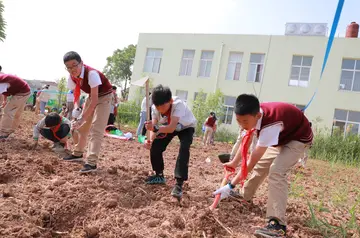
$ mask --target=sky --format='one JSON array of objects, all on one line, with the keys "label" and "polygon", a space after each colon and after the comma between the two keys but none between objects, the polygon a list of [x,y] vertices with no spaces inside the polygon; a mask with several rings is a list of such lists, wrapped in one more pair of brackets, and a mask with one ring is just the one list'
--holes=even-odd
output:
[{"label": "sky", "polygon": [[[14,74],[25,79],[33,79],[53,81],[68,75],[64,67],[62,58],[65,53],[72,50],[78,52],[85,63],[99,70],[103,70],[106,63],[106,58],[119,48],[123,48],[130,44],[137,44],[138,33],[206,33],[283,35],[285,30],[285,23],[290,22],[328,23],[329,33],[334,16],[338,0],[100,0],[3,0],[5,7],[4,17],[7,23],[6,33],[7,37],[5,41],[0,43],[0,63],[4,73]],[[360,0],[345,0],[344,6],[336,35],[341,37],[345,36],[346,26],[353,21],[360,22]]]}]

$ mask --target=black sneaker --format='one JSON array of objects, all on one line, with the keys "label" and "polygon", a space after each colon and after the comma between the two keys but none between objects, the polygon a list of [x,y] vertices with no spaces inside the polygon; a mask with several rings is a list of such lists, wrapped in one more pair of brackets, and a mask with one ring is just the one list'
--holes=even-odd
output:
[{"label": "black sneaker", "polygon": [[75,162],[83,161],[82,160],[83,156],[82,155],[80,156],[70,155],[68,156],[63,158],[64,161]]},{"label": "black sneaker", "polygon": [[88,173],[97,171],[97,167],[96,165],[84,164],[84,167],[78,172],[83,173]]},{"label": "black sneaker", "polygon": [[267,226],[264,228],[257,229],[254,234],[256,237],[261,238],[277,238],[286,237],[286,227],[285,225],[281,225],[278,220],[274,219],[270,219]]},{"label": "black sneaker", "polygon": [[173,189],[171,193],[172,196],[178,199],[179,199],[181,198],[183,193],[182,191],[182,187],[180,185],[176,184]]},{"label": "black sneaker", "polygon": [[148,184],[165,184],[166,182],[166,181],[163,175],[154,175],[150,176],[144,181]]}]

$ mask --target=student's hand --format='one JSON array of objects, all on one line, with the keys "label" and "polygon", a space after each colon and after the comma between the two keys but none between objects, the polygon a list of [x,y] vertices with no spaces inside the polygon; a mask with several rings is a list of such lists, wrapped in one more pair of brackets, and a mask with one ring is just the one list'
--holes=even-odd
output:
[{"label": "student's hand", "polygon": [[154,124],[153,126],[152,121],[146,121],[145,124],[145,128],[150,131],[153,131],[154,129]]},{"label": "student's hand", "polygon": [[31,144],[31,149],[34,150],[36,149],[38,145],[38,141],[34,141],[32,145]]},{"label": "student's hand", "polygon": [[83,119],[79,119],[81,120],[74,121],[72,122],[71,127],[74,131],[75,130],[79,129],[79,127],[81,127],[84,122]]},{"label": "student's hand", "polygon": [[213,194],[214,195],[221,194],[220,200],[224,199],[225,198],[229,197],[231,189],[229,184],[226,185],[216,190]]},{"label": "student's hand", "polygon": [[231,161],[224,164],[224,166],[230,167],[236,169],[237,164],[233,163],[236,161],[232,160]]},{"label": "student's hand", "polygon": [[6,106],[7,102],[7,101],[4,100],[1,105],[1,108],[4,108]]},{"label": "student's hand", "polygon": [[146,140],[144,144],[144,147],[149,150],[150,150],[152,145],[152,141],[148,140]]}]

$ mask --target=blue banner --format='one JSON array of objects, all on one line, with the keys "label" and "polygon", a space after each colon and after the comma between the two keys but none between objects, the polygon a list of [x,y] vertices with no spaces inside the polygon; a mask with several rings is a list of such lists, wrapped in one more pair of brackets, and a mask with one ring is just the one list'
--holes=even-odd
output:
[{"label": "blue banner", "polygon": [[[329,55],[332,45],[335,35],[338,24],[341,14],[343,6],[345,0],[339,0],[338,4],[334,18],[330,34],[327,45],[325,53],[320,76],[319,83],[322,78],[323,73],[326,66],[326,65]],[[311,104],[317,93],[319,85],[318,85],[313,95],[308,103],[304,108],[303,111],[305,111],[309,106]]]}]

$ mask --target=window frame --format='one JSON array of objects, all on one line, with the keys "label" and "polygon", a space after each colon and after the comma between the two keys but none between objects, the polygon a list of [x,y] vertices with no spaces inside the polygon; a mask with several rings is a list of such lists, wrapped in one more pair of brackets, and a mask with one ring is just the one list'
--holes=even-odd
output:
[{"label": "window frame", "polygon": [[[180,63],[179,76],[191,76],[193,70],[193,66],[196,50],[192,49],[183,49],[183,50]],[[193,53],[193,54],[192,58],[184,58],[185,51],[192,51]],[[185,74],[182,74],[182,67],[185,60],[186,64],[185,69]],[[191,61],[191,64],[190,71],[188,70],[189,68],[189,61]]]},{"label": "window frame", "polygon": [[[202,50],[201,53],[200,60],[199,64],[198,77],[203,78],[210,78],[211,76],[212,68],[212,64],[214,59],[215,51],[213,50]],[[203,53],[205,53],[206,52],[212,52],[212,56],[211,60],[209,59],[203,59]],[[206,69],[209,63],[210,61],[210,71],[208,76],[206,76]],[[205,62],[204,73],[204,75],[201,75],[202,72],[201,71],[202,62]]]},{"label": "window frame", "polygon": [[[360,88],[359,91],[354,91],[354,87],[355,77],[356,73],[360,73],[360,69],[356,69],[356,67],[359,62],[360,65],[360,59],[354,58],[342,58],[342,64],[343,64],[344,60],[353,60],[354,62],[354,68],[352,69],[343,69],[343,65],[342,65],[341,66],[341,72],[340,77],[339,86],[338,90],[340,91],[349,92],[360,92]],[[352,74],[351,89],[349,90],[345,89],[345,85],[343,84],[341,84],[343,71],[350,72],[352,72],[353,76]],[[344,88],[341,87],[341,85],[344,85]]]},{"label": "window frame", "polygon": [[[252,83],[261,83],[263,80],[264,71],[265,67],[265,60],[266,54],[264,53],[250,53],[249,67],[248,68],[247,82]],[[251,56],[253,55],[262,55],[263,57],[262,62],[259,63],[255,62],[251,62]],[[249,80],[251,68],[252,65],[255,65],[255,71],[254,75],[256,77],[250,80]],[[260,66],[262,66],[260,74],[257,73],[257,68]],[[260,75],[259,77],[259,81],[256,81],[257,75]]]},{"label": "window frame", "polygon": [[[239,81],[240,79],[241,69],[243,62],[243,52],[231,51],[230,50],[228,60],[227,69],[225,77],[225,80],[234,81]],[[234,54],[239,54],[240,56],[240,61],[232,61],[231,59],[231,55]],[[231,78],[228,78],[230,68],[230,64],[235,64],[235,67]],[[239,68],[238,77],[239,78],[235,79],[237,66],[238,64],[240,65]]]},{"label": "window frame", "polygon": [[[163,53],[163,49],[161,48],[147,48],[147,49],[144,62],[143,71],[143,72],[150,73],[154,73],[159,74],[160,72],[161,65],[162,61]],[[161,51],[161,57],[153,56],[148,56],[149,50],[155,50]],[[147,60],[151,60],[151,70],[150,72],[145,70],[147,68],[145,67],[147,64]],[[159,64],[158,69],[154,71],[154,69],[155,63],[154,65],[155,59],[159,59]]]},{"label": "window frame", "polygon": [[[336,122],[338,122],[345,123],[344,127],[344,131],[342,132],[342,136],[345,137],[351,133],[349,133],[347,132],[349,124],[357,124],[358,126],[357,136],[359,136],[360,134],[360,120],[359,122],[353,121],[349,121],[349,116],[350,112],[356,112],[360,113],[360,111],[358,111],[348,110],[335,108],[334,111],[333,121],[331,133],[332,135],[334,132]],[[335,116],[336,110],[346,111],[346,119],[344,120],[340,119],[336,119]]]},{"label": "window frame", "polygon": [[[314,57],[310,55],[293,55],[291,63],[289,79],[288,84],[288,86],[295,87],[300,87],[305,88],[309,87],[310,83],[311,75],[311,69]],[[301,74],[303,69],[306,69],[304,68],[309,69],[309,73],[307,81],[300,80]],[[297,77],[297,79],[292,79],[292,73],[293,68],[299,68],[299,73]],[[303,66],[304,58],[305,57],[311,57],[311,62],[310,66],[304,65]],[[294,57],[301,57],[301,61],[300,65],[294,65],[293,63]],[[305,86],[303,86],[299,83],[302,82],[307,82]],[[296,85],[291,83],[292,81],[296,81],[297,83]]]}]

